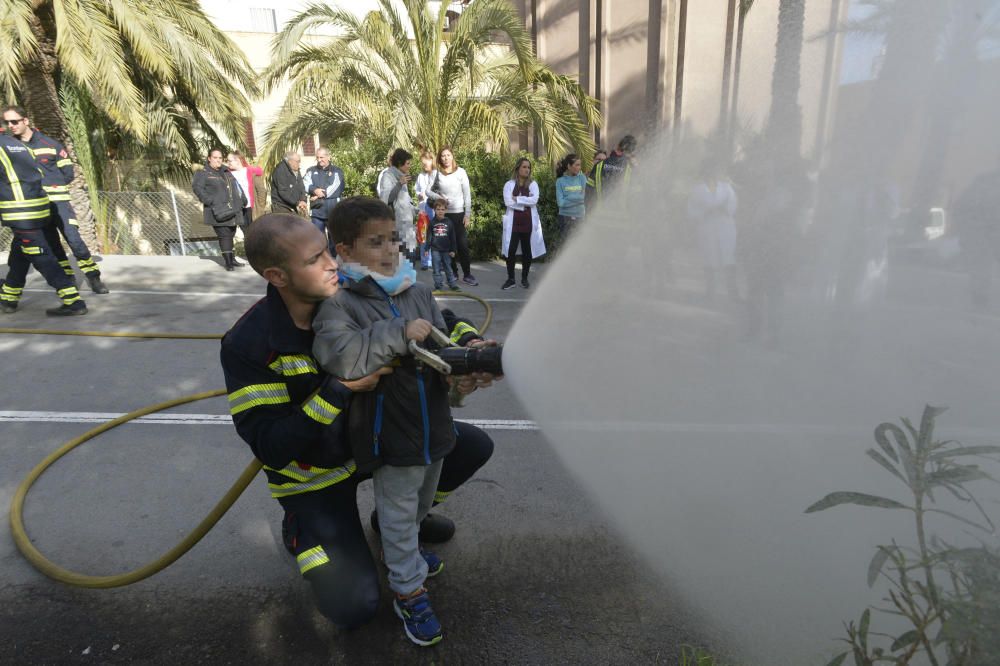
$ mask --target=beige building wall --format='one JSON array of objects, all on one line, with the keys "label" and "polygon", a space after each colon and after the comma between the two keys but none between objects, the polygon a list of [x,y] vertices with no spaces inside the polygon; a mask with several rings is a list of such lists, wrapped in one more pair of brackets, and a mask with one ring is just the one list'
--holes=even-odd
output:
[{"label": "beige building wall", "polygon": [[[682,136],[711,134],[717,128],[724,97],[729,100],[730,91],[723,91],[729,0],[515,0],[535,38],[538,55],[560,73],[577,77],[586,90],[600,100],[606,123],[597,138],[599,144],[611,147],[623,134],[632,133],[644,140],[657,130],[676,129]],[[830,113],[824,112],[834,101],[837,76],[838,36],[830,31],[846,5],[846,0],[811,0],[807,3],[805,38],[802,51],[800,104],[803,110],[802,152],[813,155],[827,138]],[[777,28],[778,2],[757,2],[746,18],[736,119],[739,127],[751,132],[760,132],[769,113]],[[731,69],[735,69],[736,20],[729,40],[732,53]],[[678,66],[683,38],[683,72]],[[681,35],[682,13],[686,10],[685,29]]]}]

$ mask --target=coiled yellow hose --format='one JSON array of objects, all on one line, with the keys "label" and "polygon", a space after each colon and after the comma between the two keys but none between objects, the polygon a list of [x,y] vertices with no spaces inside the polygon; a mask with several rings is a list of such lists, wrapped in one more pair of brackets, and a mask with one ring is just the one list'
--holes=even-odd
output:
[{"label": "coiled yellow hose", "polygon": [[[25,478],[18,487],[11,503],[9,514],[14,543],[25,557],[35,568],[48,577],[71,586],[102,589],[125,586],[150,577],[176,561],[204,537],[231,507],[261,469],[261,463],[254,459],[204,519],[180,542],[156,560],[126,573],[106,576],[97,576],[82,574],[65,569],[48,560],[30,541],[23,520],[23,509],[26,496],[37,479],[53,464],[76,447],[113,428],[140,417],[176,406],[227,394],[224,388],[174,399],[138,409],[107,422],[67,442],[40,462]],[[38,330],[0,328],[0,334],[72,335],[78,336],[216,340],[222,335],[202,334]],[[477,301],[485,308],[486,317],[479,329],[484,334],[492,322],[492,306],[482,298],[463,292],[434,292],[435,296],[459,296]]]}]

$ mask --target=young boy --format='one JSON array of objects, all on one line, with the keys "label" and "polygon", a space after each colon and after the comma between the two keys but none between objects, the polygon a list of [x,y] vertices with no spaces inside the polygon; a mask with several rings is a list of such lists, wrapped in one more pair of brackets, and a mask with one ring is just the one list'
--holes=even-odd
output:
[{"label": "young boy", "polygon": [[446,215],[447,207],[447,202],[439,198],[433,202],[434,216],[429,225],[424,248],[430,250],[432,259],[434,285],[436,290],[443,290],[443,278],[447,279],[448,284],[452,291],[461,291],[457,284],[457,279],[451,268],[451,259],[456,256],[455,249],[457,245],[454,224]]},{"label": "young boy", "polygon": [[403,621],[407,636],[417,645],[433,645],[442,639],[442,629],[431,607],[423,582],[443,569],[441,559],[418,546],[419,524],[431,508],[443,459],[455,445],[455,429],[448,400],[449,385],[441,374],[417,364],[407,347],[410,341],[425,342],[433,326],[446,331],[444,320],[428,287],[417,283],[415,268],[400,255],[393,211],[381,201],[368,197],[354,197],[341,201],[331,212],[328,227],[341,271],[341,289],[321,305],[314,320],[314,357],[327,372],[344,379],[362,377],[393,363],[393,373],[383,376],[373,392],[355,394],[348,415],[349,438],[359,473],[371,471],[385,562],[396,613]]}]

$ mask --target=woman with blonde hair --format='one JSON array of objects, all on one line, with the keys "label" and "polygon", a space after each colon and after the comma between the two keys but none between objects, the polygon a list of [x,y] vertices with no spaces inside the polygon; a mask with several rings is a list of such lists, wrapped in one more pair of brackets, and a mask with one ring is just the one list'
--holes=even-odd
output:
[{"label": "woman with blonde hair", "polygon": [[[452,220],[455,228],[457,247],[457,263],[461,265],[464,283],[471,286],[477,286],[478,282],[471,272],[470,257],[467,234],[467,228],[470,223],[472,208],[470,183],[466,171],[459,166],[450,147],[445,145],[438,151],[438,161],[439,171],[431,190],[447,202],[446,216]],[[453,258],[453,271],[457,276],[457,267]]]}]

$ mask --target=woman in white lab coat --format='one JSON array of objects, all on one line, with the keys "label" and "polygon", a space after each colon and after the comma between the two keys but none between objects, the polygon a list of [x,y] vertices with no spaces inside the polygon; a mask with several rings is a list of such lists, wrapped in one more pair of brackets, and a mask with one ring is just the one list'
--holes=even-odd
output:
[{"label": "woman in white lab coat", "polygon": [[506,209],[502,224],[503,231],[501,253],[505,257],[508,276],[501,288],[505,290],[515,287],[515,259],[519,245],[522,258],[522,272],[521,287],[529,288],[528,276],[532,259],[546,253],[542,232],[540,219],[537,209],[539,190],[537,183],[531,177],[531,161],[523,156],[517,162],[514,169],[514,177],[505,184],[503,193]]}]

